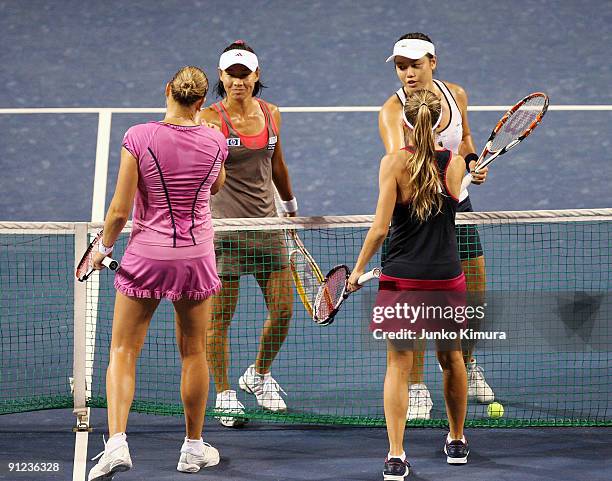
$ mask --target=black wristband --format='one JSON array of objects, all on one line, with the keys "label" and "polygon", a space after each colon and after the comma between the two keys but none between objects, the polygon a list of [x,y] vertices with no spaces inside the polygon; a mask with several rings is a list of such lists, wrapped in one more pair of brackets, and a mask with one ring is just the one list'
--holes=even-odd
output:
[{"label": "black wristband", "polygon": [[469,172],[470,170],[470,162],[475,161],[477,161],[479,157],[478,156],[476,153],[469,153],[464,157],[465,165],[466,163],[466,168]]}]

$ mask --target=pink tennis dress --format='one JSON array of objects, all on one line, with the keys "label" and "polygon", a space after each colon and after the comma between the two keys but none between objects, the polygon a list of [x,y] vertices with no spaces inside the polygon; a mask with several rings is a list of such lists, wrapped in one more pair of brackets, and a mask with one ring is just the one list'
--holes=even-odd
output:
[{"label": "pink tennis dress", "polygon": [[221,285],[216,269],[210,202],[210,188],[217,178],[228,153],[226,138],[219,132],[205,126],[178,126],[157,121],[132,126],[126,133],[122,145],[138,160],[139,180],[134,202],[132,232],[114,283],[116,290],[130,297],[168,299],[174,301],[182,299],[202,300],[218,292]]}]

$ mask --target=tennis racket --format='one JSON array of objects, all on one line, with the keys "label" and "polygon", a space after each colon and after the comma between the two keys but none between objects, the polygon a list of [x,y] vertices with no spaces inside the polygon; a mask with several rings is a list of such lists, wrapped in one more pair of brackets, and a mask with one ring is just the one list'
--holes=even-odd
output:
[{"label": "tennis racket", "polygon": [[[326,326],[332,323],[343,302],[349,297],[350,293],[347,289],[347,282],[350,275],[350,269],[345,265],[339,265],[332,268],[319,288],[315,300],[313,308],[313,318],[314,322],[322,326]],[[358,284],[361,285],[375,278],[379,278],[381,274],[381,268],[376,268],[359,276]]]},{"label": "tennis racket", "polygon": [[312,256],[306,248],[297,233],[293,228],[285,231],[288,242],[293,243],[294,247],[291,251],[289,257],[291,273],[299,296],[303,304],[310,316],[313,316],[313,306],[317,292],[324,279],[323,273]]},{"label": "tennis racket", "polygon": [[[288,245],[292,244],[293,248],[290,253],[289,257],[291,273],[299,296],[309,315],[313,316],[313,306],[318,289],[324,279],[323,273],[312,256],[306,248],[295,229],[285,229],[286,240]],[[278,217],[285,217],[280,197],[275,187],[274,196],[276,209]]]},{"label": "tennis racket", "polygon": [[[545,93],[537,92],[529,95],[520,101],[504,114],[493,130],[482,152],[477,161],[474,169],[476,173],[490,164],[497,158],[516,146],[523,140],[530,135],[535,128],[539,125],[547,111],[549,103],[549,98]],[[461,188],[462,193],[472,183],[472,176],[470,172],[463,178]]]},{"label": "tennis racket", "polygon": [[299,249],[291,250],[289,258],[291,273],[299,296],[310,317],[313,315],[313,305],[321,282],[313,269],[313,265]]},{"label": "tennis racket", "polygon": [[[103,230],[101,230],[95,237],[89,245],[77,267],[76,272],[76,276],[79,281],[82,282],[86,281],[92,274],[95,270],[93,264],[93,259],[94,255],[98,250],[99,243],[102,241]],[[115,260],[107,256],[102,260],[102,264],[111,270],[116,271],[120,264]]]}]

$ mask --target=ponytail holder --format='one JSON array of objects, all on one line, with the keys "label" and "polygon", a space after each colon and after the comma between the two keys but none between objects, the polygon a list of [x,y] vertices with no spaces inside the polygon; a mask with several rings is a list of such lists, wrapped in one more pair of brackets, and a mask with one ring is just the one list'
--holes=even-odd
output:
[{"label": "ponytail holder", "polygon": [[245,41],[243,40],[236,40],[235,42],[234,40],[234,44],[243,45],[245,44]]},{"label": "ponytail holder", "polygon": [[[409,122],[407,118],[404,110],[402,110],[402,115],[404,122],[409,129],[414,130],[414,126]],[[432,130],[435,131],[436,129],[440,124],[442,116],[442,110],[440,110],[440,113],[437,119],[432,127]],[[427,104],[423,103],[422,102],[421,106]]]}]

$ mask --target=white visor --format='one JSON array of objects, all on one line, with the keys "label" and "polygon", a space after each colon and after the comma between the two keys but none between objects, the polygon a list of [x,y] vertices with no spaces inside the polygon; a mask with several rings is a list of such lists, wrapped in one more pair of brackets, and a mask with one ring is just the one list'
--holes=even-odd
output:
[{"label": "white visor", "polygon": [[395,56],[400,56],[415,60],[421,58],[427,54],[435,55],[435,48],[432,43],[424,40],[416,39],[403,39],[395,43],[392,56],[387,58],[386,62],[394,61],[393,60]]},{"label": "white visor", "polygon": [[231,66],[237,64],[243,65],[253,72],[257,71],[258,65],[258,61],[257,57],[254,53],[240,49],[232,49],[222,54],[219,60],[219,67],[221,70],[225,70]]}]

